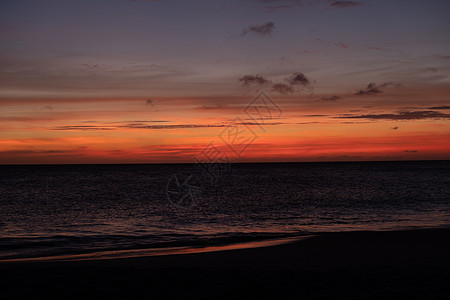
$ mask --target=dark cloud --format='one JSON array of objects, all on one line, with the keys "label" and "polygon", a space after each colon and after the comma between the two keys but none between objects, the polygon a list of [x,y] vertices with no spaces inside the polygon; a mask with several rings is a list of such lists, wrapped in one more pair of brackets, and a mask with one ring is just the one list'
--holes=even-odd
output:
[{"label": "dark cloud", "polygon": [[447,114],[435,111],[400,111],[402,112],[387,114],[377,114],[355,115],[346,115],[335,118],[348,119],[376,119],[381,120],[379,119],[390,120],[412,120],[435,119],[450,119],[450,114]]},{"label": "dark cloud", "polygon": [[150,105],[154,106],[155,104],[154,105],[154,100],[150,99],[147,99],[145,102],[146,105]]},{"label": "dark cloud", "polygon": [[294,88],[290,85],[285,84],[281,83],[277,83],[272,85],[272,91],[279,92],[277,93],[284,94],[292,93],[294,92]]},{"label": "dark cloud", "polygon": [[355,95],[368,95],[380,93],[382,92],[377,86],[375,83],[370,83],[366,88],[355,93]]},{"label": "dark cloud", "polygon": [[295,92],[297,90],[293,87],[300,85],[301,86],[309,86],[312,82],[302,73],[295,73],[290,76],[284,79],[288,84],[282,83],[271,83],[273,82],[260,75],[246,75],[240,78],[238,81],[241,82],[242,86],[256,85],[261,86],[268,84],[272,85],[271,86],[271,91],[277,92],[281,94],[287,94]]},{"label": "dark cloud", "polygon": [[333,1],[329,4],[333,7],[342,8],[354,7],[358,6],[362,4],[361,2],[353,1]]},{"label": "dark cloud", "polygon": [[253,33],[262,36],[266,36],[272,34],[272,33],[276,28],[274,23],[272,22],[267,22],[267,23],[261,25],[249,26],[246,30],[245,28],[241,36],[244,36],[248,34],[249,33]]},{"label": "dark cloud", "polygon": [[270,83],[270,81],[260,75],[245,75],[238,80],[243,86],[254,85],[252,84],[258,85],[262,85]]},{"label": "dark cloud", "polygon": [[310,84],[310,80],[302,73],[295,73],[289,77],[285,79],[290,85],[303,85],[305,86]]},{"label": "dark cloud", "polygon": [[419,150],[404,150],[404,152],[415,153],[419,152],[417,151]]},{"label": "dark cloud", "polygon": [[395,127],[391,127],[392,130],[396,130],[400,127],[396,126]]},{"label": "dark cloud", "polygon": [[442,110],[450,109],[450,106],[446,105],[442,105],[444,106],[440,106],[428,107],[427,109]]},{"label": "dark cloud", "polygon": [[342,98],[336,95],[332,95],[334,96],[326,97],[321,97],[320,100],[325,101],[336,101]]},{"label": "dark cloud", "polygon": [[375,83],[369,83],[367,87],[364,89],[360,90],[355,93],[355,95],[361,96],[362,95],[370,95],[382,93],[382,89],[388,87],[400,86],[400,84],[391,82],[387,82],[380,85],[378,85]]}]

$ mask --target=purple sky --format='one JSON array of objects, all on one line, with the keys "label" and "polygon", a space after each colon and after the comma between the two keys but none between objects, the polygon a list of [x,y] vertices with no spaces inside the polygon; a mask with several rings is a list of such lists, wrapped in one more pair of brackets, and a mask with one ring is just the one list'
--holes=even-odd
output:
[{"label": "purple sky", "polygon": [[192,96],[233,95],[239,88],[235,80],[246,74],[261,74],[273,80],[280,79],[299,70],[316,80],[315,91],[319,93],[336,93],[363,87],[374,80],[374,75],[385,74],[386,80],[412,84],[449,83],[450,23],[448,16],[450,1],[331,1],[247,0],[225,1],[166,0],[156,1],[135,0],[75,1],[40,1],[3,0],[0,5],[0,50],[2,70],[0,75],[1,97],[75,96],[143,96],[151,93],[156,96]]}]

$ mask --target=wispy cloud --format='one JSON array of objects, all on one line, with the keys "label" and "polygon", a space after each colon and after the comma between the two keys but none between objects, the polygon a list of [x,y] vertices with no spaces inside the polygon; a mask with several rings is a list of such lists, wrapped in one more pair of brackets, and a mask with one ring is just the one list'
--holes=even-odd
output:
[{"label": "wispy cloud", "polygon": [[248,27],[249,28],[243,30],[242,35],[243,36],[244,36],[250,33],[253,33],[257,35],[264,36],[271,35],[276,28],[274,23],[272,22],[268,22],[261,25],[252,25]]},{"label": "wispy cloud", "polygon": [[225,127],[229,125],[223,124],[181,124],[161,125],[131,125],[133,124],[129,125],[120,126],[120,128],[137,129],[174,129],[189,128],[193,129],[194,128],[216,128]]},{"label": "wispy cloud", "polygon": [[332,1],[330,4],[330,6],[338,8],[346,8],[359,6],[363,3],[355,1],[354,1]]},{"label": "wispy cloud", "polygon": [[294,8],[297,7],[303,6],[302,0],[256,0],[256,2],[267,4],[269,5],[265,6],[267,12],[276,12],[282,10],[289,10]]},{"label": "wispy cloud", "polygon": [[372,46],[371,46],[367,48],[371,50],[384,51],[391,51],[391,50],[384,48]]},{"label": "wispy cloud", "polygon": [[336,95],[331,95],[333,96],[325,97],[321,97],[320,100],[325,101],[336,101],[340,99],[341,99],[341,97]]},{"label": "wispy cloud", "polygon": [[84,63],[86,64],[81,64],[81,66],[82,66],[89,69],[98,69],[103,67],[102,65],[96,64],[88,64]]},{"label": "wispy cloud", "polygon": [[[276,12],[280,10],[288,10],[292,9],[296,7],[301,7],[305,5],[312,5],[316,3],[320,3],[320,1],[315,1],[317,2],[311,1],[307,2],[303,0],[253,0],[257,3],[266,4],[265,9],[266,7],[267,12]],[[346,8],[359,6],[363,3],[356,1],[338,1],[328,0],[330,6],[337,8]]]},{"label": "wispy cloud", "polygon": [[276,83],[272,85],[272,91],[279,92],[277,93],[284,94],[292,93],[294,92],[294,88],[290,85],[285,84],[281,83]]},{"label": "wispy cloud", "polygon": [[24,155],[33,154],[52,154],[67,153],[71,153],[75,150],[7,150],[5,151],[0,151],[0,153],[5,154],[20,154]]},{"label": "wispy cloud", "polygon": [[[148,2],[161,2],[164,0],[145,0]],[[127,0],[130,2],[138,2],[138,0]]]},{"label": "wispy cloud", "polygon": [[109,130],[132,129],[149,129],[153,130],[166,129],[185,129],[208,128],[217,128],[229,126],[228,124],[173,124],[155,125],[151,125],[139,123],[126,123],[128,124],[108,125],[67,125],[57,126],[50,128],[50,130],[63,131],[102,131]]},{"label": "wispy cloud", "polygon": [[437,55],[435,56],[439,59],[445,60],[449,60],[450,59],[450,55]]},{"label": "wispy cloud", "polygon": [[98,121],[92,120],[87,121],[83,121],[76,124],[64,125],[60,125],[49,128],[49,130],[64,131],[95,131],[116,130],[126,128],[139,128],[150,127],[153,125],[147,125],[154,123],[166,123],[171,121],[163,120],[155,120],[151,121],[143,120],[128,121],[122,122],[115,122],[103,123]]},{"label": "wispy cloud", "polygon": [[338,41],[340,42],[335,43],[335,45],[341,48],[348,48],[348,45],[342,42],[342,41]]},{"label": "wispy cloud", "polygon": [[63,131],[97,131],[112,130],[116,129],[114,127],[102,126],[98,126],[92,125],[94,126],[84,125],[64,125],[62,126],[56,126],[52,128],[50,128],[50,130]]}]

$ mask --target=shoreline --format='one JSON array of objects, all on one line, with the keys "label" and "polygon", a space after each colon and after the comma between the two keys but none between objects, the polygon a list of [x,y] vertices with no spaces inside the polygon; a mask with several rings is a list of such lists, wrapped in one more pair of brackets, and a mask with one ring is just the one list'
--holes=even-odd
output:
[{"label": "shoreline", "polygon": [[246,249],[250,248],[271,247],[294,243],[317,236],[353,235],[376,234],[374,233],[413,232],[450,230],[450,227],[441,226],[443,227],[422,227],[418,228],[412,227],[398,228],[394,229],[364,230],[357,229],[352,231],[314,231],[308,232],[290,233],[276,237],[270,237],[241,239],[240,241],[216,242],[216,241],[192,244],[185,244],[157,247],[144,247],[108,249],[93,251],[65,253],[49,255],[33,256],[5,257],[0,258],[0,265],[6,263],[38,262],[79,261],[112,260],[119,259],[142,258],[156,256],[160,256],[181,255]]},{"label": "shoreline", "polygon": [[450,277],[450,245],[450,228],[397,231],[345,232],[319,234],[313,237],[291,243],[274,246],[223,251],[101,260],[34,262],[0,262],[0,273],[7,274],[0,284],[3,293],[10,299],[29,297],[40,298],[93,299],[104,298],[117,299],[146,297],[160,299],[209,299],[247,298],[268,299],[309,299],[319,297],[327,299],[370,298],[438,298],[448,296]]},{"label": "shoreline", "polygon": [[200,246],[187,246],[160,248],[143,248],[135,249],[113,250],[100,251],[78,254],[69,254],[48,256],[0,259],[0,264],[4,263],[25,262],[46,262],[69,261],[79,261],[104,260],[123,259],[145,257],[190,254],[237,250],[268,247],[286,244],[313,237],[315,235],[303,235],[305,236],[287,237],[283,238],[269,239],[226,244],[214,246],[210,245]]}]

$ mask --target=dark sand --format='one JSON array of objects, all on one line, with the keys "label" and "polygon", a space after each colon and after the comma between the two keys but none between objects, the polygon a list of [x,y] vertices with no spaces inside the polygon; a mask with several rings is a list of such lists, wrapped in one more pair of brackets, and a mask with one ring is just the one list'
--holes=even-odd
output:
[{"label": "dark sand", "polygon": [[327,233],[290,244],[270,247],[203,253],[93,261],[0,263],[0,294],[2,299],[240,299],[442,299],[450,299],[450,229],[430,229],[389,232],[371,232]]}]

